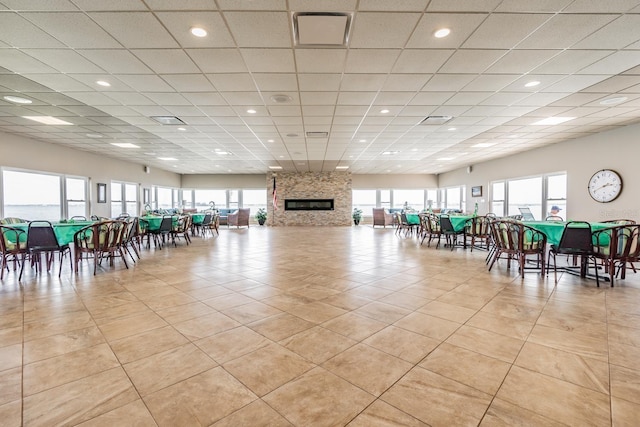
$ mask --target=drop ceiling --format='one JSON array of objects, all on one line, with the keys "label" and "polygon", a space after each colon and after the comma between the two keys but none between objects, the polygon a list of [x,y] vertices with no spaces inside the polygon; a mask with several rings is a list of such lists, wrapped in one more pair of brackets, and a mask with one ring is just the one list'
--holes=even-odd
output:
[{"label": "drop ceiling", "polygon": [[[330,171],[341,165],[356,174],[437,173],[607,130],[640,121],[640,1],[621,0],[598,2],[590,0],[205,0],[127,0],[0,0],[0,131],[185,174],[222,173],[262,174],[279,165],[284,171]],[[348,32],[340,45],[297,44],[293,17],[312,11],[343,15]],[[29,121],[25,116],[51,116],[73,124],[58,127]],[[549,117],[574,117],[558,125],[533,124]],[[178,117],[184,124],[162,124],[153,117]],[[5,101],[3,96],[18,96],[32,101],[31,105]],[[196,37],[189,32],[194,26],[207,30],[207,37]],[[434,38],[435,30],[450,28],[448,37]],[[130,143],[140,148],[120,148],[111,143]],[[305,40],[324,40],[323,34],[313,34]],[[428,117],[447,117],[451,120],[423,121]]]}]

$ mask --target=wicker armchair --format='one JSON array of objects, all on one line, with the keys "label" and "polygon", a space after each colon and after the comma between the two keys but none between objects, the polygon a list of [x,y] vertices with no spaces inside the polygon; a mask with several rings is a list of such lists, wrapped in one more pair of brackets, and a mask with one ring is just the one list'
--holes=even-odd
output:
[{"label": "wicker armchair", "polygon": [[387,225],[393,226],[394,224],[393,215],[386,212],[384,208],[373,208],[373,227],[378,226],[382,226],[386,228]]},{"label": "wicker armchair", "polygon": [[250,208],[243,208],[236,211],[228,215],[227,220],[227,226],[229,227],[231,226],[242,227],[244,226],[249,227]]}]

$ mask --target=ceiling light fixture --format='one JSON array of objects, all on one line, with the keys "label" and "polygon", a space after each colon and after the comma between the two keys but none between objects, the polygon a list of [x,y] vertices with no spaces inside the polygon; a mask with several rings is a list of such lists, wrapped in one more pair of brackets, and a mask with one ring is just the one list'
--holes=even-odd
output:
[{"label": "ceiling light fixture", "polygon": [[387,114],[391,111],[387,109],[383,109],[379,111],[381,112],[379,113],[383,114]]},{"label": "ceiling light fixture", "polygon": [[280,170],[283,168],[280,166],[269,166],[269,169],[274,170]]},{"label": "ceiling light fixture", "polygon": [[454,131],[458,129],[454,127],[453,127],[449,128],[448,127],[448,131]]},{"label": "ceiling light fixture", "polygon": [[496,144],[495,142],[493,143],[485,142],[483,143],[479,143],[472,145],[472,148],[485,148],[490,147]]},{"label": "ceiling light fixture", "polygon": [[531,81],[527,83],[524,86],[528,88],[538,86],[540,83],[540,81]]},{"label": "ceiling light fixture", "polygon": [[360,143],[364,143],[368,141],[365,139],[360,139],[359,141]]},{"label": "ceiling light fixture", "polygon": [[382,155],[394,155],[398,153],[398,151],[386,151],[382,152]]},{"label": "ceiling light fixture", "polygon": [[543,119],[536,122],[532,123],[532,125],[556,125],[575,119],[575,117],[550,117]]},{"label": "ceiling light fixture", "polygon": [[350,167],[348,166],[336,166],[336,170],[346,170]]},{"label": "ceiling light fixture", "polygon": [[186,128],[182,127],[178,127],[177,130],[182,131],[186,131]]},{"label": "ceiling light fixture", "polygon": [[99,80],[95,82],[97,84],[104,87],[109,87],[112,85],[109,82],[101,80]]},{"label": "ceiling light fixture", "polygon": [[270,143],[276,142],[272,139],[270,139],[268,140],[266,141]]},{"label": "ceiling light fixture", "polygon": [[50,116],[22,116],[23,118],[34,121],[44,124],[51,125],[72,125],[74,124],[69,122]]},{"label": "ceiling light fixture", "polygon": [[140,148],[139,146],[131,143],[116,143],[118,142],[109,144],[122,148]]},{"label": "ceiling light fixture", "polygon": [[208,34],[206,30],[202,28],[198,27],[192,27],[190,30],[191,34],[197,37],[204,37]]},{"label": "ceiling light fixture", "polygon": [[85,135],[89,138],[93,138],[96,139],[104,137],[103,136],[103,135],[95,133],[88,133]]},{"label": "ceiling light fixture", "polygon": [[437,38],[443,38],[449,35],[451,31],[447,28],[443,28],[436,31],[435,30],[434,36]]},{"label": "ceiling light fixture", "polygon": [[604,105],[613,105],[621,103],[629,99],[625,96],[619,96],[621,97],[617,97],[605,99],[599,102],[599,104]]},{"label": "ceiling light fixture", "polygon": [[441,157],[443,158],[438,158],[437,161],[449,161],[455,159],[452,157]]},{"label": "ceiling light fixture", "polygon": [[292,101],[292,99],[290,96],[283,94],[275,94],[277,95],[272,95],[270,98],[271,101],[275,103],[287,103]]},{"label": "ceiling light fixture", "polygon": [[4,100],[14,103],[19,104],[31,104],[32,100],[16,96],[8,95],[3,97]]},{"label": "ceiling light fixture", "polygon": [[255,114],[258,112],[254,109],[247,109],[246,112],[250,114]]},{"label": "ceiling light fixture", "polygon": [[177,158],[169,157],[158,157],[159,160],[168,161],[175,161],[179,160]]}]

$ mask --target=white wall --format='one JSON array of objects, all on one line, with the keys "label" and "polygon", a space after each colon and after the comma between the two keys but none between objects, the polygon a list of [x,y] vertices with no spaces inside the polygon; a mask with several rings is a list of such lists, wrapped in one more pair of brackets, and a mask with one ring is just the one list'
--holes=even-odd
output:
[{"label": "white wall", "polygon": [[[181,179],[179,174],[163,171],[153,167],[149,174],[145,173],[142,165],[119,160],[57,145],[38,141],[16,135],[0,133],[0,166],[29,170],[71,175],[91,178],[90,209],[91,214],[110,217],[110,182],[113,180],[139,184],[139,188],[150,188],[152,184],[156,185],[179,188]],[[107,204],[97,204],[96,183],[107,183]],[[142,200],[142,194],[139,194],[139,200]]]},{"label": "white wall", "polygon": [[[479,204],[479,211],[483,213],[488,211],[489,194],[487,193],[489,182],[498,180],[567,171],[567,208],[570,218],[591,221],[620,218],[628,218],[640,221],[640,143],[638,139],[640,135],[640,125],[631,125],[622,128],[552,145],[506,157],[473,165],[472,172],[468,175],[465,167],[439,175],[439,187],[445,187],[459,185],[467,185],[467,210],[472,210],[476,201],[485,200]],[[605,204],[595,202],[588,194],[587,185],[591,176],[597,171],[605,168],[615,170],[621,174],[624,186],[621,194],[615,201]],[[472,198],[470,194],[471,186],[483,185],[483,198]]]},{"label": "white wall", "polygon": [[367,174],[355,174],[351,176],[353,189],[433,189],[438,187],[438,180],[436,175],[416,174],[383,174],[379,175]]},{"label": "white wall", "polygon": [[253,174],[249,175],[231,174],[227,175],[221,174],[199,174],[195,175],[182,175],[181,187],[185,189],[232,189],[243,188],[247,189],[252,188],[256,189],[265,188],[266,174]]}]

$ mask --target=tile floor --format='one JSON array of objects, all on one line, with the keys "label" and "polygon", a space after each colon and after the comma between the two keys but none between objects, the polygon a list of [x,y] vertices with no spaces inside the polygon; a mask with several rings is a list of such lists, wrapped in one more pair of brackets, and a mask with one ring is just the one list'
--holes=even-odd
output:
[{"label": "tile floor", "polygon": [[36,276],[29,271],[21,286],[12,271],[0,286],[0,419],[3,426],[81,425],[86,426],[339,426],[565,425],[636,426],[640,423],[640,276],[632,273],[614,289],[564,274],[556,287],[551,276],[543,279],[532,271],[522,280],[501,261],[490,273],[484,265],[485,252],[419,247],[414,239],[395,236],[393,229],[351,228],[277,228],[253,227],[249,230],[222,230],[219,238],[194,238],[192,245],[143,252],[143,259],[127,271],[118,260],[114,268],[105,268],[94,277],[88,261],[76,277],[65,267],[61,279],[53,275]]}]

